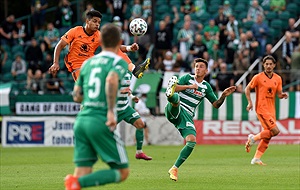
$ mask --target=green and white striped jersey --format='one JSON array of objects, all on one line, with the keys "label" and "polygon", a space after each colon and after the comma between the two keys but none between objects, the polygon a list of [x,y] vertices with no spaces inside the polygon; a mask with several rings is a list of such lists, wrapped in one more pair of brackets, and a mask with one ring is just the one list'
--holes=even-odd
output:
[{"label": "green and white striped jersey", "polygon": [[206,81],[204,80],[200,83],[198,83],[195,79],[195,75],[187,74],[179,78],[179,80],[178,84],[181,85],[192,85],[196,83],[198,85],[198,89],[197,90],[193,89],[187,89],[183,91],[179,92],[180,100],[180,105],[187,113],[193,117],[194,117],[197,106],[202,102],[204,98],[207,98],[211,104],[217,100],[217,98],[212,89],[210,84]]},{"label": "green and white striped jersey", "polygon": [[128,93],[122,94],[121,95],[120,91],[129,87],[130,85],[131,80],[132,76],[132,73],[128,71],[127,72],[123,78],[121,80],[121,84],[120,89],[118,93],[117,105],[117,109],[115,110],[120,111],[125,110],[129,105]]},{"label": "green and white striped jersey", "polygon": [[83,94],[83,99],[82,104],[85,108],[79,113],[80,115],[87,114],[91,111],[95,111],[99,113],[107,113],[107,105],[105,89],[106,83],[106,78],[109,72],[113,71],[117,73],[121,81],[128,70],[128,64],[119,56],[111,52],[106,51],[102,51],[102,52],[85,61],[81,68],[80,75],[78,79],[75,84],[81,87]]}]

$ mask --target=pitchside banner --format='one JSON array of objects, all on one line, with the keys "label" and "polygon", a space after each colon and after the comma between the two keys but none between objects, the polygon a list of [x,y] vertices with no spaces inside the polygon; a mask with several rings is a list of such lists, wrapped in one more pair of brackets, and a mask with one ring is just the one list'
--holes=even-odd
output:
[{"label": "pitchside banner", "polygon": [[80,105],[79,103],[71,102],[17,102],[16,105],[16,114],[19,115],[76,115],[80,110]]},{"label": "pitchside banner", "polygon": [[74,142],[73,133],[73,124],[75,120],[75,117],[3,117],[2,124],[2,147],[13,146],[61,146],[73,146],[73,140]]},{"label": "pitchside banner", "polygon": [[[246,142],[248,134],[255,134],[260,133],[262,129],[261,125],[259,121],[204,121],[196,120],[195,125],[197,132],[197,144],[243,144]],[[275,144],[300,144],[300,119],[286,119],[284,120],[280,120],[276,122],[277,126],[280,130],[280,134],[272,139],[270,143]]]},{"label": "pitchside banner", "polygon": [[[48,146],[73,146],[74,141],[73,132],[73,128],[75,117],[14,117],[8,117],[4,116],[2,123],[2,147],[17,147]],[[195,127],[197,131],[197,144],[244,144],[249,133],[256,134],[261,131],[261,124],[257,121],[205,121],[195,120]],[[181,145],[184,143],[183,139],[177,129],[165,117],[161,116],[162,117],[144,117],[149,131],[149,142],[154,145]],[[277,125],[280,130],[280,134],[272,139],[271,143],[282,144],[300,144],[300,119],[287,119],[277,121]],[[136,129],[131,125],[121,121],[117,129],[120,133],[126,145],[135,145],[135,133]]]}]

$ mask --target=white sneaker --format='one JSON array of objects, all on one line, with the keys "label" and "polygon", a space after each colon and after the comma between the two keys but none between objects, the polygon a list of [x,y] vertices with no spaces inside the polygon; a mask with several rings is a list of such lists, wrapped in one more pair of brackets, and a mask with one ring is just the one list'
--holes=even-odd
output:
[{"label": "white sneaker", "polygon": [[254,165],[254,164],[261,165],[267,165],[265,164],[264,164],[261,160],[257,158],[253,158],[251,161],[251,164]]},{"label": "white sneaker", "polygon": [[166,95],[168,98],[173,96],[173,95],[175,91],[176,84],[178,83],[178,80],[176,76],[173,76],[169,79],[168,84],[166,91]]},{"label": "white sneaker", "polygon": [[253,134],[249,134],[248,137],[248,139],[246,143],[245,148],[246,152],[248,152],[249,154],[251,146],[255,143],[254,136]]}]

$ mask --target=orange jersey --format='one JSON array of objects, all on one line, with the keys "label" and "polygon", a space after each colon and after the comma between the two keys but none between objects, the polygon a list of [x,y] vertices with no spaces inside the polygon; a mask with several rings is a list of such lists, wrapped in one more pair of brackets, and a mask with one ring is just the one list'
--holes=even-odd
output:
[{"label": "orange jersey", "polygon": [[272,77],[270,78],[263,72],[260,73],[254,76],[250,82],[250,88],[255,88],[256,94],[256,104],[255,108],[257,114],[269,114],[273,117],[275,118],[276,117],[275,104],[275,100],[276,94],[278,91],[282,91],[282,80],[280,76],[274,72]]},{"label": "orange jersey", "polygon": [[119,48],[119,50],[117,54],[118,55],[124,59],[127,63],[128,64],[132,63],[132,62],[126,53],[122,52]]},{"label": "orange jersey", "polygon": [[65,58],[65,62],[66,66],[67,67],[69,72],[73,72],[75,70],[80,68],[84,61],[93,56],[97,48],[101,45],[100,40],[100,31],[95,32],[94,34],[89,36],[85,31],[83,26],[78,26],[69,30],[66,34],[61,37],[61,39],[69,44],[69,51]]}]

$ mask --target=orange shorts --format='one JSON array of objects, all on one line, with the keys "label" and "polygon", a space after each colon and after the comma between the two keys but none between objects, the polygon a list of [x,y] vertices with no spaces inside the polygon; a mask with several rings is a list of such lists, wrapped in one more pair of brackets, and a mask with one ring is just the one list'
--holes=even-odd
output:
[{"label": "orange shorts", "polygon": [[269,114],[257,114],[257,116],[262,126],[265,130],[270,130],[275,127],[276,127],[276,120],[275,116],[273,116]]},{"label": "orange shorts", "polygon": [[75,81],[77,81],[78,78],[80,73],[80,69],[76,69],[78,70],[75,70],[71,73],[74,80]]}]

